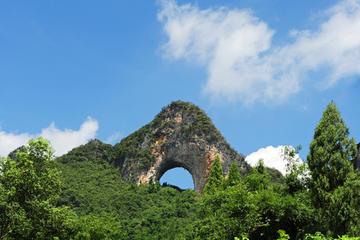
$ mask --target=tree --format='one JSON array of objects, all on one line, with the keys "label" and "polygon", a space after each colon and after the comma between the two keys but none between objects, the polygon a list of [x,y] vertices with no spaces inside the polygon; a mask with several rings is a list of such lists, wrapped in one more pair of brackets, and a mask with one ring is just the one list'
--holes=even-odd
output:
[{"label": "tree", "polygon": [[[319,209],[319,216],[321,223],[336,234],[343,234],[350,230],[349,224],[354,221],[353,215],[359,212],[359,200],[352,197],[343,198],[344,194],[348,187],[343,187],[353,184],[358,185],[357,181],[358,177],[354,171],[352,163],[355,159],[357,153],[355,141],[349,138],[349,130],[344,123],[334,102],[332,100],[325,110],[319,123],[315,130],[314,138],[310,145],[310,152],[307,158],[308,164],[312,178],[310,187],[315,208]],[[358,187],[355,187],[351,195],[359,195],[355,191],[359,191]]]},{"label": "tree", "polygon": [[213,164],[212,164],[209,176],[209,180],[204,189],[204,194],[213,194],[219,189],[222,187],[223,187],[223,183],[224,179],[223,176],[223,172],[219,155],[217,155],[214,160]]},{"label": "tree", "polygon": [[20,207],[18,203],[12,203],[8,201],[8,195],[6,190],[3,186],[1,182],[0,184],[0,239],[4,239],[11,233],[14,226],[25,225],[24,221],[25,217],[25,214],[22,208]]},{"label": "tree", "polygon": [[293,195],[298,191],[305,190],[308,184],[309,180],[309,173],[307,163],[304,162],[299,158],[298,153],[302,147],[298,145],[295,149],[291,146],[285,146],[284,151],[282,155],[286,163],[286,174],[284,178],[286,189],[287,192]]},{"label": "tree", "polygon": [[249,233],[255,229],[259,222],[258,206],[254,204],[255,198],[254,194],[247,191],[245,187],[241,184],[234,186],[230,186],[225,189],[219,189],[210,195],[211,194],[204,194],[201,199],[200,210],[198,221],[196,221],[193,228],[195,237],[189,239],[234,239],[234,237]]},{"label": "tree", "polygon": [[239,182],[240,184],[241,178],[240,173],[236,164],[234,163],[232,163],[230,168],[228,178],[226,180],[226,186],[233,186],[238,184]]},{"label": "tree", "polygon": [[257,164],[253,169],[253,173],[246,176],[244,180],[247,186],[248,190],[252,191],[261,190],[267,189],[270,185],[270,175],[269,175],[262,159],[260,159]]},{"label": "tree", "polygon": [[[355,160],[357,151],[355,141],[353,138],[349,140],[349,130],[345,125],[343,120],[340,116],[340,114],[336,107],[335,103],[332,101],[327,107],[323,113],[323,116],[315,130],[314,138],[310,145],[310,152],[307,159],[313,180],[313,184],[315,185],[314,191],[322,191],[330,192],[339,186],[343,185],[349,172],[353,170],[351,162]],[[316,193],[319,197],[323,193],[317,192]]]},{"label": "tree", "polygon": [[41,138],[29,140],[29,145],[16,153],[16,157],[12,160],[10,158],[4,159],[1,165],[0,186],[0,239],[4,238],[9,239],[45,239],[53,237],[65,238],[66,231],[71,224],[67,224],[68,216],[69,213],[66,208],[56,208],[55,206],[58,195],[60,191],[60,177],[59,173],[54,166],[53,157],[53,151],[47,140]]}]

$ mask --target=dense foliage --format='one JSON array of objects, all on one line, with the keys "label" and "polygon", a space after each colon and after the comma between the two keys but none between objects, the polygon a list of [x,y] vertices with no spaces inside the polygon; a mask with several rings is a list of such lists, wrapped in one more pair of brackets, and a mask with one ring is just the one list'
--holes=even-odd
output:
[{"label": "dense foliage", "polygon": [[[112,239],[168,239],[169,236],[177,236],[184,235],[188,230],[187,223],[192,221],[196,218],[197,206],[197,199],[199,196],[196,192],[188,190],[184,191],[179,191],[171,187],[162,187],[157,183],[146,185],[138,185],[129,183],[120,178],[120,173],[119,169],[115,168],[99,153],[104,151],[108,146],[98,141],[93,142],[75,149],[68,154],[58,159],[57,158],[58,168],[62,171],[63,181],[63,189],[59,204],[69,206],[82,218],[83,223],[94,221],[103,221],[107,223],[108,231]],[[117,237],[120,234],[111,235],[111,230],[119,231],[121,229],[121,238]],[[77,159],[76,155],[81,157],[82,161],[70,161],[70,159]],[[96,231],[102,231],[98,225],[92,224],[100,229]]]},{"label": "dense foliage", "polygon": [[58,208],[54,206],[56,202],[60,188],[60,183],[59,172],[54,167],[54,162],[52,158],[52,150],[47,141],[40,137],[39,139],[30,141],[28,146],[17,152],[14,160],[7,159],[3,159],[1,163],[0,188],[0,239],[45,239],[53,237],[68,238],[69,228],[69,213],[66,208]]},{"label": "dense foliage", "polygon": [[204,193],[205,195],[210,194],[210,195],[214,194],[217,190],[218,189],[222,188],[224,183],[223,176],[223,172],[221,164],[219,155],[217,155],[214,160],[213,164],[212,165],[211,171],[209,175],[209,179],[204,189]]},{"label": "dense foliage", "polygon": [[314,205],[318,210],[316,216],[323,227],[334,235],[343,234],[347,233],[360,235],[360,180],[358,171],[354,171],[352,162],[354,161],[357,155],[355,140],[348,137],[349,131],[341,117],[334,102],[331,102],[323,113],[323,116],[315,130],[314,138],[310,145],[310,152],[307,160],[312,175],[310,189],[312,193],[312,200]]},{"label": "dense foliage", "polygon": [[210,194],[204,194],[200,201],[201,203],[201,209],[198,221],[196,225],[195,239],[232,239],[245,233],[251,239],[274,239],[278,236],[277,229],[284,229],[292,238],[301,237],[305,231],[307,231],[312,224],[312,214],[313,210],[309,202],[309,198],[307,192],[298,192],[294,194],[287,194],[285,185],[271,183],[269,175],[261,160],[253,173],[247,176],[234,185],[224,185]]},{"label": "dense foliage", "polygon": [[208,182],[202,195],[190,190],[184,190],[168,185],[160,186],[158,182],[145,185],[130,183],[121,178],[120,170],[113,160],[122,152],[138,154],[135,145],[147,129],[140,130],[118,146],[118,152],[114,152],[112,146],[95,140],[73,150],[67,154],[54,160],[51,147],[47,141],[41,138],[30,141],[28,145],[11,154],[11,158],[1,159],[0,170],[0,239],[122,239],[126,240],[167,239],[223,239],[236,240],[256,239],[357,240],[360,233],[360,179],[359,172],[353,168],[352,162],[357,153],[353,139],[349,139],[349,130],[345,125],[334,103],[330,103],[324,112],[323,116],[315,130],[314,139],[311,144],[307,163],[299,163],[294,149],[286,147],[285,156],[288,173],[280,178],[260,160],[251,173],[242,178],[236,165],[231,166],[228,176],[223,176],[220,156],[216,156],[211,169]]}]

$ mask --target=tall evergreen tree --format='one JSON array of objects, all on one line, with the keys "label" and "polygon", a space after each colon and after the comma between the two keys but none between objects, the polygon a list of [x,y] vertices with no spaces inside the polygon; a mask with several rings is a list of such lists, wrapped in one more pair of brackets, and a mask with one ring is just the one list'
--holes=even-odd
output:
[{"label": "tall evergreen tree", "polygon": [[357,153],[355,141],[353,138],[349,140],[349,130],[345,125],[343,120],[340,116],[340,114],[336,107],[335,103],[332,101],[327,107],[323,113],[323,116],[315,130],[314,138],[310,145],[310,152],[307,158],[308,163],[311,173],[314,185],[313,189],[316,196],[321,198],[323,194],[322,191],[331,192],[336,188],[344,184],[347,176],[353,169],[351,162],[356,158],[356,153]]},{"label": "tall evergreen tree", "polygon": [[230,168],[228,177],[226,181],[226,186],[233,186],[238,184],[239,182],[240,184],[241,178],[240,173],[236,164],[234,163],[232,163]]},{"label": "tall evergreen tree", "polygon": [[209,180],[204,189],[204,194],[213,194],[219,189],[222,187],[223,187],[223,180],[224,182],[223,172],[219,155],[217,155],[214,160],[213,164],[212,164],[209,176]]},{"label": "tall evergreen tree", "polygon": [[357,177],[353,169],[352,162],[355,158],[357,153],[355,141],[349,138],[349,129],[346,127],[333,100],[326,108],[320,121],[315,130],[314,138],[310,145],[310,152],[307,158],[308,165],[312,175],[311,188],[314,206],[318,209],[321,223],[336,234],[342,234],[347,232],[349,223],[352,219],[356,207],[354,203],[359,201],[351,197],[348,199],[344,199],[344,191],[349,188],[344,188],[344,184],[348,185],[356,182]]}]

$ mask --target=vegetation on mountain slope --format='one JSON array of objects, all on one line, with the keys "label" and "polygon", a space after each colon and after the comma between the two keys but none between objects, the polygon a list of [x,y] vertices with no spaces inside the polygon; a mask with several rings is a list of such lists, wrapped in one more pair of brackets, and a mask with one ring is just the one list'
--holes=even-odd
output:
[{"label": "vegetation on mountain slope", "polygon": [[[328,240],[332,239],[355,240],[360,234],[359,212],[360,206],[360,179],[359,172],[353,168],[352,162],[357,153],[353,140],[348,137],[349,133],[334,103],[329,103],[315,131],[314,138],[310,146],[308,165],[294,165],[294,151],[287,152],[290,172],[277,182],[273,181],[268,169],[260,161],[250,174],[241,177],[235,164],[230,167],[229,175],[224,178],[221,166],[221,159],[217,156],[211,169],[209,181],[202,196],[191,190],[181,191],[171,187],[161,186],[157,183],[138,185],[124,180],[121,176],[121,168],[114,166],[114,160],[117,156],[112,146],[96,140],[73,150],[63,156],[53,160],[52,151],[47,141],[42,138],[30,141],[28,146],[21,148],[9,158],[1,160],[0,173],[0,239],[160,239],[305,239]],[[132,141],[136,142],[136,133]]]},{"label": "vegetation on mountain slope", "polygon": [[[108,216],[122,231],[122,239],[166,239],[170,234],[177,235],[185,234],[189,229],[185,226],[196,218],[198,194],[191,190],[179,191],[170,187],[166,187],[162,188],[158,183],[147,185],[138,185],[124,181],[120,176],[120,170],[114,167],[108,162],[101,158],[101,152],[108,146],[98,141],[94,141],[79,148],[75,149],[68,154],[57,159],[57,167],[61,170],[64,184],[62,194],[58,204],[60,205],[69,206],[82,218],[90,216],[90,219],[96,220],[96,216],[102,216],[105,220]],[[76,156],[81,156],[82,161],[70,163],[66,160],[70,158],[76,159]]]}]

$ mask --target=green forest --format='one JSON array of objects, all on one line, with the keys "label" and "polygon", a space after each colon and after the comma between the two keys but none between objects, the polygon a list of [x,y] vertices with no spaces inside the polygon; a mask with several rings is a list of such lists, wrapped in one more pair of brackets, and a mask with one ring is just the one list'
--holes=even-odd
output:
[{"label": "green forest", "polygon": [[219,155],[216,157],[211,168],[209,179],[202,195],[192,190],[183,190],[170,185],[161,186],[159,182],[138,185],[122,179],[119,170],[111,161],[111,146],[96,140],[91,144],[84,145],[61,157],[55,158],[49,142],[42,138],[33,139],[25,146],[20,148],[7,158],[2,158],[0,164],[0,240],[27,239],[121,239],[125,240],[176,239],[212,239],[216,240],[279,239],[329,240],[334,239],[360,239],[360,172],[353,167],[357,154],[357,146],[333,101],[326,108],[314,132],[306,161],[301,165],[295,164],[297,150],[287,149],[286,154],[288,174],[279,178],[275,181],[260,159],[250,174],[242,177],[236,165],[232,165],[228,175],[224,177]]}]

